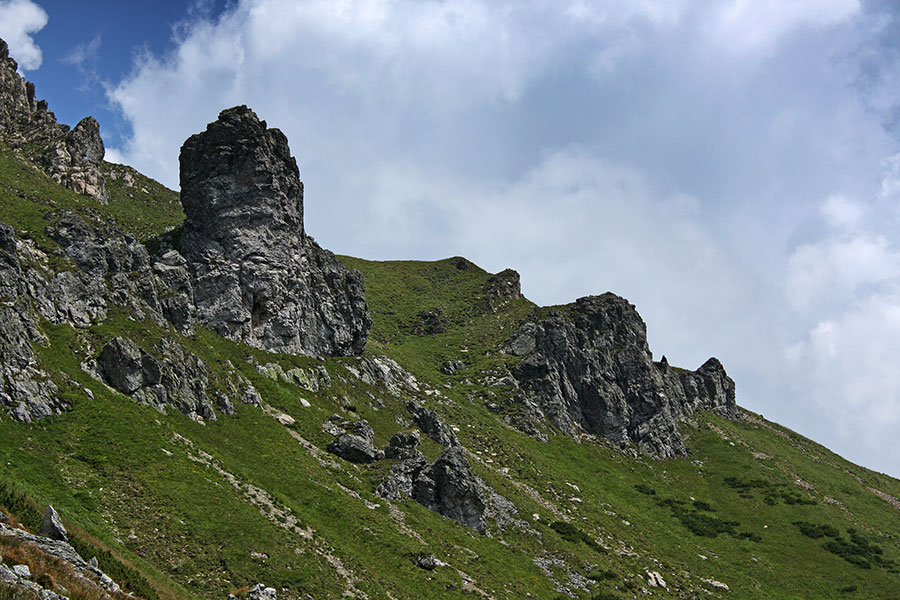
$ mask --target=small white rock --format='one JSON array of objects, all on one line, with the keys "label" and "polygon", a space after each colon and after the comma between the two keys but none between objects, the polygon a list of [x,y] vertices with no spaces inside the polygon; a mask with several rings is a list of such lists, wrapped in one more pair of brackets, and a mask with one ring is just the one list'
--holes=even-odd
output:
[{"label": "small white rock", "polygon": [[299,398],[299,401],[302,407],[307,408],[311,406],[310,402],[303,398]]},{"label": "small white rock", "polygon": [[31,573],[29,567],[23,564],[15,565],[12,568],[16,575],[22,578],[26,578],[27,579],[31,577]]}]

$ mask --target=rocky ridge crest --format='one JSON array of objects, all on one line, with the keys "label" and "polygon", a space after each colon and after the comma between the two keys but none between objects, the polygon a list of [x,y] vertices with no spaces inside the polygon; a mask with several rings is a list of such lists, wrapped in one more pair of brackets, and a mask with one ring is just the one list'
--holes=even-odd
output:
[{"label": "rocky ridge crest", "polygon": [[0,139],[12,147],[23,149],[35,163],[55,181],[79,194],[91,197],[105,203],[107,199],[105,180],[100,171],[105,149],[99,130],[99,123],[92,117],[85,117],[72,130],[66,125],[58,123],[54,114],[49,109],[46,100],[36,100],[34,84],[25,80],[17,71],[19,65],[9,55],[7,43],[0,38]]},{"label": "rocky ridge crest", "polygon": [[666,458],[687,454],[678,424],[699,409],[711,410],[730,418],[738,417],[734,383],[717,359],[711,358],[694,372],[670,367],[665,359],[654,363],[646,338],[646,326],[634,306],[624,299],[611,293],[582,298],[541,318],[526,321],[507,340],[505,351],[524,359],[512,372],[520,390],[516,399],[521,409],[516,423],[526,429],[547,420],[557,428],[572,435],[587,433],[604,437],[621,446],[635,444],[640,451]]}]

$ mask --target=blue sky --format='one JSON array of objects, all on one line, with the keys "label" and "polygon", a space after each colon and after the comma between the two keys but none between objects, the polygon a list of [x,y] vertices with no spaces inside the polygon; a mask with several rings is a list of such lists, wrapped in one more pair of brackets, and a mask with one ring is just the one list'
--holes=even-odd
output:
[{"label": "blue sky", "polygon": [[521,271],[524,293],[543,305],[610,290],[632,300],[647,323],[651,348],[674,364],[695,368],[715,354],[737,382],[739,402],[867,466],[900,476],[900,369],[900,147],[900,9],[896,2],[848,0],[647,0],[625,3],[608,0],[243,0],[193,3],[0,1],[0,33],[60,120],[72,124],[88,113],[99,118],[110,160],[125,162],[177,189],[178,147],[226,107],[244,103],[287,134],[306,186],[306,228],[329,249],[372,259],[466,257],[494,272],[509,266]]}]

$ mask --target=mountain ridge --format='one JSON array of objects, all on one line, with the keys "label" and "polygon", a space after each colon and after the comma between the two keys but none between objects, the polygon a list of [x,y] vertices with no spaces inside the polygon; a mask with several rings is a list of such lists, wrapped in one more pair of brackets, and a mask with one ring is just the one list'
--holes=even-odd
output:
[{"label": "mountain ridge", "polygon": [[[461,256],[433,262],[377,262],[333,255],[317,246],[304,227],[302,184],[285,137],[243,106],[227,110],[182,148],[182,217],[174,213],[179,199],[130,169],[101,162],[102,153],[86,153],[106,195],[72,184],[85,165],[60,162],[73,176],[61,175],[43,154],[73,140],[0,52],[0,100],[24,109],[3,113],[1,150],[0,305],[0,401],[9,417],[0,419],[0,516],[0,579],[13,584],[12,593],[90,597],[72,586],[71,567],[94,584],[93,597],[195,598],[233,595],[251,598],[472,598],[894,597],[900,551],[896,511],[900,482],[855,466],[736,405],[735,385],[715,358],[693,372],[653,360],[636,307],[611,293],[541,309],[522,296],[517,272],[488,273]],[[75,558],[67,568],[46,558],[54,546],[36,534],[50,503],[61,513]],[[294,316],[273,325],[282,311]]]}]

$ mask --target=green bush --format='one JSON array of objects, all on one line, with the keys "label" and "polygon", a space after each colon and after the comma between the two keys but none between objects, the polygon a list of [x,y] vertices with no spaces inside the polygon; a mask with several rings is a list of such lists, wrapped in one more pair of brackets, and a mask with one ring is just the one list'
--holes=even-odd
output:
[{"label": "green bush", "polygon": [[839,532],[832,526],[825,524],[817,524],[801,521],[794,521],[792,524],[796,526],[804,536],[814,539],[817,539],[826,536],[833,538],[839,538]]},{"label": "green bush", "polygon": [[573,543],[583,543],[598,552],[605,554],[606,550],[585,533],[570,523],[559,521],[551,523],[550,527],[564,539]]}]

